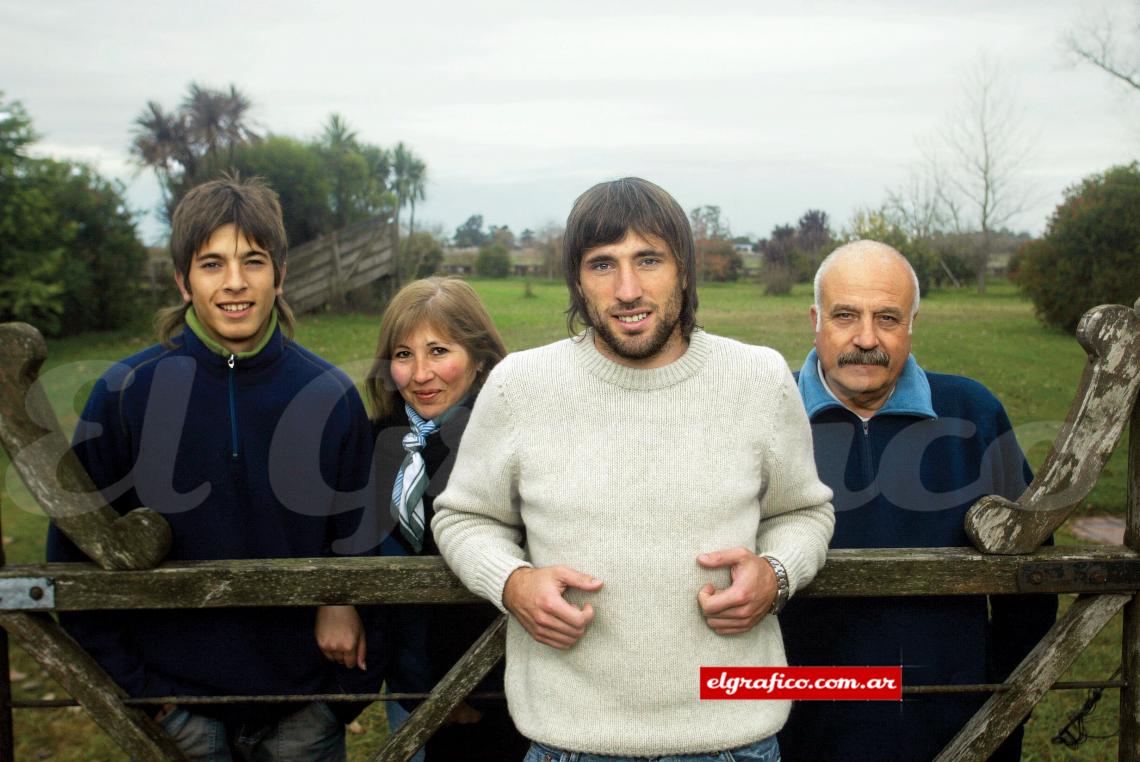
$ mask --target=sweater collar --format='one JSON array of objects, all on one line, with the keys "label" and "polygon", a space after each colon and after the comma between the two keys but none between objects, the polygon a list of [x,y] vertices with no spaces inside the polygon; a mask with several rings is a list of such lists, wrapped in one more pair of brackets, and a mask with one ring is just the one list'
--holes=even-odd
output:
[{"label": "sweater collar", "polygon": [[268,328],[256,346],[247,352],[233,353],[215,340],[207,333],[191,306],[185,317],[186,324],[182,336],[187,350],[202,360],[208,360],[212,363],[225,363],[232,354],[243,367],[259,366],[274,361],[284,350],[284,338],[280,331],[276,310],[272,311]]},{"label": "sweater collar", "polygon": [[616,362],[601,354],[595,346],[593,330],[588,328],[571,340],[574,358],[586,371],[603,381],[625,389],[647,391],[669,387],[687,379],[696,374],[705,364],[713,344],[706,332],[698,328],[693,330],[686,351],[676,360],[662,367],[647,369],[629,367]]},{"label": "sweater collar", "polygon": [[[937,418],[932,403],[932,396],[929,382],[925,373],[917,363],[913,355],[909,355],[891,396],[872,417],[883,415],[902,415],[929,418]],[[839,408],[850,411],[825,387],[820,377],[817,351],[813,348],[806,357],[798,377],[798,386],[809,419],[813,419],[821,411],[833,408]]]}]

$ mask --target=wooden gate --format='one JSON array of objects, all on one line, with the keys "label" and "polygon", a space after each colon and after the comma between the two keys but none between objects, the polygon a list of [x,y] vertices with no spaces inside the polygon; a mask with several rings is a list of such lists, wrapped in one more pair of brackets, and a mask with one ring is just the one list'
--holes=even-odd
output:
[{"label": "wooden gate", "polygon": [[[1076,333],[1089,358],[1069,415],[1032,484],[1016,502],[986,496],[969,510],[966,529],[977,548],[834,550],[815,580],[800,596],[839,597],[1079,593],[1079,597],[1003,684],[978,686],[903,686],[906,694],[968,689],[991,691],[993,695],[939,755],[939,761],[985,760],[1040,700],[1116,612],[1124,609],[1119,759],[1140,762],[1140,609],[1133,597],[1140,588],[1140,319],[1140,300],[1134,307],[1102,306],[1087,312]],[[214,608],[218,607],[467,602],[476,600],[437,558],[288,559],[162,563],[171,538],[163,518],[143,508],[121,517],[97,499],[89,479],[74,457],[43,392],[35,382],[47,350],[36,329],[23,324],[0,325],[0,438],[25,483],[51,519],[97,563],[4,566],[0,555],[0,761],[13,759],[10,687],[8,683],[7,636],[14,637],[121,747],[140,759],[179,760],[180,753],[140,706],[168,703],[264,701],[275,697],[162,697],[131,700],[55,622],[51,611]],[[1040,547],[1092,488],[1126,425],[1130,425],[1125,545],[1111,547]],[[501,616],[460,660],[373,760],[405,760],[418,749],[503,654],[505,621]],[[290,697],[331,700],[382,698],[374,694]]]},{"label": "wooden gate", "polygon": [[353,224],[291,249],[287,257],[287,276],[285,282],[285,295],[292,309],[299,314],[319,309],[327,305],[335,307],[341,306],[348,292],[394,273],[392,251],[391,222],[385,215]]}]

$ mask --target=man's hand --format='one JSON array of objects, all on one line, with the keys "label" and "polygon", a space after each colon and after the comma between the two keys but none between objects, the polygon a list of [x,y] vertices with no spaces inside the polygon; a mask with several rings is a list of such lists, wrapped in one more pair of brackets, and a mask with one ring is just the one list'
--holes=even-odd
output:
[{"label": "man's hand", "polygon": [[366,643],[364,627],[355,607],[348,605],[320,606],[317,610],[315,632],[318,646],[326,658],[350,669],[357,667],[365,671]]},{"label": "man's hand", "polygon": [[587,626],[594,617],[594,609],[589,602],[580,609],[561,597],[567,588],[576,588],[594,593],[602,587],[603,582],[565,566],[553,566],[540,568],[521,567],[512,572],[504,587],[503,604],[536,641],[560,649],[569,649],[585,633]]},{"label": "man's hand", "polygon": [[742,547],[703,554],[697,557],[698,563],[705,568],[730,567],[731,583],[729,587],[718,591],[710,584],[706,584],[698,593],[698,600],[708,626],[720,635],[734,635],[748,632],[767,615],[777,594],[777,582],[775,573],[768,562]]}]

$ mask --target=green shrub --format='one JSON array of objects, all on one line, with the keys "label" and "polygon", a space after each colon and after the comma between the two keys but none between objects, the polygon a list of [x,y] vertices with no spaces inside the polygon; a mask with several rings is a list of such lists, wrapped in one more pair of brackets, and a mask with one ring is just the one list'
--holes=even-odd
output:
[{"label": "green shrub", "polygon": [[790,293],[796,279],[795,271],[791,266],[778,264],[766,264],[762,274],[762,281],[765,285],[765,295],[781,295]]},{"label": "green shrub", "polygon": [[509,252],[502,244],[495,243],[480,249],[475,264],[475,272],[479,277],[496,278],[504,278],[509,275],[511,267]]},{"label": "green shrub", "polygon": [[29,322],[48,335],[70,334],[90,330],[105,330],[125,326],[138,317],[139,281],[146,253],[137,238],[132,216],[125,203],[122,184],[109,182],[88,166],[76,163],[29,157],[24,149],[35,140],[30,118],[18,102],[0,103],[0,321],[20,320]]},{"label": "green shrub", "polygon": [[1135,162],[1129,165],[1113,167],[1103,174],[1093,175],[1067,190],[1065,199],[1052,214],[1043,239],[1026,243],[1018,253],[1017,285],[1033,301],[1038,317],[1047,324],[1073,333],[1081,317],[1087,310],[1099,304],[1116,303],[1131,306],[1140,294],[1140,169]]}]

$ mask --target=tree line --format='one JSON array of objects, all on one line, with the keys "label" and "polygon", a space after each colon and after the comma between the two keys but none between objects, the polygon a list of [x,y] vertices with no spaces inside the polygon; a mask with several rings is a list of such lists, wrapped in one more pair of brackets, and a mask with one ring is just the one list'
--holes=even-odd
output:
[{"label": "tree line", "polygon": [[[363,220],[381,217],[391,221],[394,251],[403,254],[399,236],[403,209],[408,209],[407,230],[414,235],[416,203],[426,199],[427,163],[401,141],[389,149],[364,141],[340,113],[329,114],[317,139],[305,140],[283,135],[259,134],[250,123],[251,100],[231,84],[226,91],[191,83],[183,100],[172,110],[152,100],[134,121],[131,152],[139,164],[152,170],[163,191],[163,212],[167,220],[187,190],[226,171],[264,177],[280,196],[290,245],[295,246]],[[401,256],[403,268],[413,275],[422,263]]]},{"label": "tree line", "polygon": [[[744,274],[742,248],[761,254],[765,292],[776,295],[810,279],[823,256],[841,242],[871,237],[894,245],[913,263],[923,291],[975,280],[981,292],[994,251],[1016,251],[1009,270],[1044,322],[1072,331],[1080,315],[1092,305],[1109,302],[1132,304],[1140,271],[1140,176],[1136,162],[1088,176],[1068,189],[1039,241],[1005,227],[1026,200],[1019,175],[1029,150],[1008,84],[993,63],[983,59],[964,76],[961,106],[926,144],[922,160],[903,185],[887,191],[881,204],[858,209],[844,229],[834,230],[827,213],[810,207],[796,221],[777,225],[760,241],[733,235],[718,206],[706,205],[691,210],[699,280],[732,281]],[[139,166],[153,171],[163,192],[162,212],[166,220],[186,190],[225,171],[265,177],[281,196],[290,244],[298,245],[357,221],[380,218],[390,223],[399,280],[436,273],[443,261],[443,230],[416,231],[416,204],[426,199],[427,163],[402,142],[387,148],[364,141],[341,114],[331,113],[314,139],[258,132],[250,121],[251,101],[235,85],[221,91],[193,83],[173,110],[151,100],[133,122],[130,151]],[[29,320],[51,336],[130,325],[153,305],[140,305],[139,280],[147,259],[122,187],[83,163],[35,157],[28,150],[38,139],[24,106],[0,93],[0,320]],[[510,274],[512,248],[537,250],[547,277],[558,277],[562,231],[556,224],[515,235],[506,224],[485,229],[482,215],[474,215],[455,229],[452,245],[477,248],[476,274],[491,276]],[[1135,94],[1138,45],[1121,46],[1116,25],[1107,21],[1081,26],[1067,41],[1075,58],[1098,67]]]},{"label": "tree line", "polygon": [[133,216],[125,202],[122,184],[108,181],[84,163],[33,157],[27,151],[38,140],[30,117],[19,101],[8,101],[0,91],[0,322],[17,320],[32,323],[46,334],[56,335],[117,328],[137,318],[139,277],[146,259],[146,250],[138,239]]},{"label": "tree line", "polygon": [[[443,258],[435,238],[415,233],[416,204],[426,199],[427,163],[401,141],[389,149],[363,141],[340,114],[330,114],[317,138],[308,140],[256,131],[250,122],[251,100],[233,85],[223,91],[191,83],[183,100],[171,110],[152,100],[133,122],[130,151],[137,164],[154,172],[162,193],[161,214],[166,222],[187,190],[224,172],[263,176],[280,195],[289,243],[296,246],[361,220],[380,218],[389,223],[401,279],[432,271]],[[147,263],[147,251],[139,239],[134,214],[127,206],[123,184],[107,180],[86,163],[35,157],[29,151],[38,138],[24,105],[0,95],[0,321],[20,320],[32,323],[49,336],[125,327],[153,309],[138,286]],[[406,226],[401,216],[407,210]]]}]

